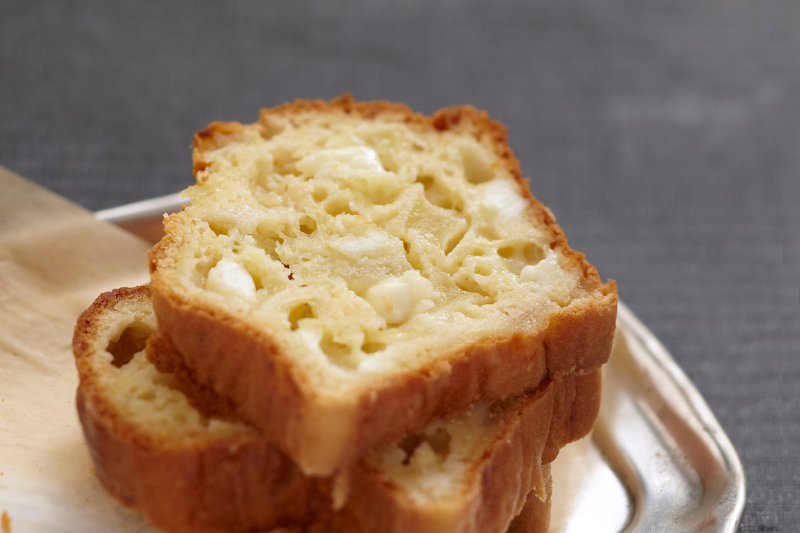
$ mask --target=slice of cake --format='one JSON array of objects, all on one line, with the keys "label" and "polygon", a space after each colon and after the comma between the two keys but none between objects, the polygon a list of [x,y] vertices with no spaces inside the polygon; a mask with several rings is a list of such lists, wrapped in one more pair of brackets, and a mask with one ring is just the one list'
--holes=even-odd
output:
[{"label": "slice of cake", "polygon": [[403,106],[384,102],[359,103],[346,96],[330,102],[300,101],[263,112],[257,124],[215,123],[195,135],[194,170],[197,183],[185,192],[192,204],[165,219],[166,236],[150,253],[150,269],[159,327],[200,381],[237,405],[246,420],[272,438],[307,474],[329,475],[352,464],[375,446],[424,428],[431,420],[463,411],[476,400],[495,401],[535,389],[547,379],[594,372],[608,359],[614,330],[617,298],[614,282],[603,284],[594,267],[570,247],[550,212],[532,196],[507,143],[505,128],[469,106],[445,109],[425,118]]},{"label": "slice of cake", "polygon": [[[433,422],[423,430],[371,451],[357,465],[333,479],[310,478],[302,474],[292,461],[251,427],[236,419],[230,404],[214,397],[214,393],[189,381],[190,372],[162,373],[146,356],[144,348],[156,325],[148,288],[120,289],[100,296],[78,321],[73,344],[80,381],[77,406],[97,475],[108,491],[125,504],[142,510],[150,522],[168,532],[244,532],[282,527],[312,527],[326,531],[377,533],[409,531],[499,533],[506,530],[516,514],[526,510],[510,531],[539,531],[549,509],[546,484],[550,472],[542,460],[554,434],[564,435],[577,430],[552,426],[554,421],[568,425],[579,418],[572,414],[573,405],[558,399],[575,395],[566,381],[550,382],[531,393],[496,404],[476,403],[461,415]],[[599,398],[597,388],[584,391],[588,397]]]}]

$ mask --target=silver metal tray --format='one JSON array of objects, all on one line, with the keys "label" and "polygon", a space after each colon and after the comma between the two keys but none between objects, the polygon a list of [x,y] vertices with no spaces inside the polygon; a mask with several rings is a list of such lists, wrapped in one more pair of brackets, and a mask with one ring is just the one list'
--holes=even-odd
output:
[{"label": "silver metal tray", "polygon": [[[618,329],[612,358],[605,368],[601,410],[585,455],[584,470],[575,483],[564,522],[550,527],[568,533],[667,532],[736,532],[745,506],[746,490],[743,468],[734,448],[702,397],[663,346],[623,303],[619,304]],[[153,242],[161,237],[161,214],[178,210],[183,200],[176,194],[96,212],[97,218],[115,223]]]}]

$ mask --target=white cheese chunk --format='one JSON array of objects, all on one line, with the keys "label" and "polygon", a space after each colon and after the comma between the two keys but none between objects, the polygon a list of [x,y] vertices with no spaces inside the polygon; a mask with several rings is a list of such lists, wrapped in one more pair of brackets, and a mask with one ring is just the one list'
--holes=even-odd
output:
[{"label": "white cheese chunk", "polygon": [[569,302],[571,293],[576,284],[576,280],[566,272],[559,264],[556,254],[552,253],[535,265],[527,265],[523,267],[520,273],[520,281],[525,282],[534,283],[545,289],[550,298],[560,304],[564,305]]},{"label": "white cheese chunk", "polygon": [[333,248],[350,257],[355,259],[362,257],[377,258],[392,252],[397,247],[402,245],[398,239],[381,230],[375,229],[371,229],[364,235],[359,237],[350,235],[339,238],[333,239],[330,244]]},{"label": "white cheese chunk", "polygon": [[251,299],[255,298],[256,292],[255,282],[250,274],[244,266],[230,259],[222,259],[209,271],[205,285],[206,289],[223,294],[238,296],[245,299]]},{"label": "white cheese chunk", "polygon": [[385,279],[372,286],[366,291],[365,298],[388,324],[400,324],[407,321],[413,314],[427,311],[433,308],[433,299],[435,295],[431,282],[423,277],[417,271],[408,271],[400,277],[393,277]]},{"label": "white cheese chunk", "polygon": [[299,170],[314,179],[335,181],[342,187],[358,191],[373,201],[386,201],[399,191],[399,185],[394,174],[385,170],[376,151],[366,146],[351,146],[347,147],[320,150],[302,158],[296,165]]},{"label": "white cheese chunk", "polygon": [[480,203],[485,209],[496,216],[503,217],[516,217],[522,215],[528,204],[526,200],[522,197],[511,182],[504,180],[493,180],[479,186]]},{"label": "white cheese chunk", "polygon": [[386,173],[375,150],[366,146],[351,146],[347,147],[319,150],[303,158],[295,164],[299,170],[310,175],[316,175],[334,172],[341,175],[352,174],[364,174],[364,170],[369,173],[382,174]]}]

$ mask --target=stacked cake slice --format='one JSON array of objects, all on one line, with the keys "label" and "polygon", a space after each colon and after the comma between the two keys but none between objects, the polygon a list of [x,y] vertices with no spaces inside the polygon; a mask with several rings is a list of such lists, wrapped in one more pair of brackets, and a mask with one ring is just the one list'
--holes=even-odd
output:
[{"label": "stacked cake slice", "polygon": [[342,532],[473,532],[532,531],[546,526],[548,466],[563,445],[588,433],[599,407],[599,369],[609,356],[616,312],[616,287],[603,282],[582,254],[571,250],[549,211],[532,197],[507,144],[504,128],[470,107],[445,109],[428,118],[387,102],[360,103],[346,96],[330,102],[300,101],[263,112],[257,124],[215,123],[196,135],[193,161],[197,184],[185,191],[191,205],[165,219],[165,237],[150,253],[151,288],[121,290],[101,296],[76,327],[75,350],[81,380],[79,399],[81,418],[101,481],[120,501],[141,508],[153,523],[167,531],[256,531],[279,527]]}]

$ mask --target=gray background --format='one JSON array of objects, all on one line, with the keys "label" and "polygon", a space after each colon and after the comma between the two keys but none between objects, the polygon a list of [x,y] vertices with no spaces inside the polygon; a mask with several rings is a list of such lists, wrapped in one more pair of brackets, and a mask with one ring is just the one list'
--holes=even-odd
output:
[{"label": "gray background", "polygon": [[798,0],[571,0],[494,2],[459,0],[276,2],[101,2],[0,0],[0,164],[95,210],[180,190],[189,183],[191,134],[213,119],[255,121],[258,108],[300,97],[331,97],[350,90],[358,99],[397,99],[426,114],[448,104],[469,103],[485,109],[508,126],[511,142],[536,195],[554,211],[574,247],[586,252],[604,276],[618,280],[622,299],[657,334],[703,394],[741,454],[748,476],[749,500],[741,531],[798,531],[800,524],[800,8]]}]

